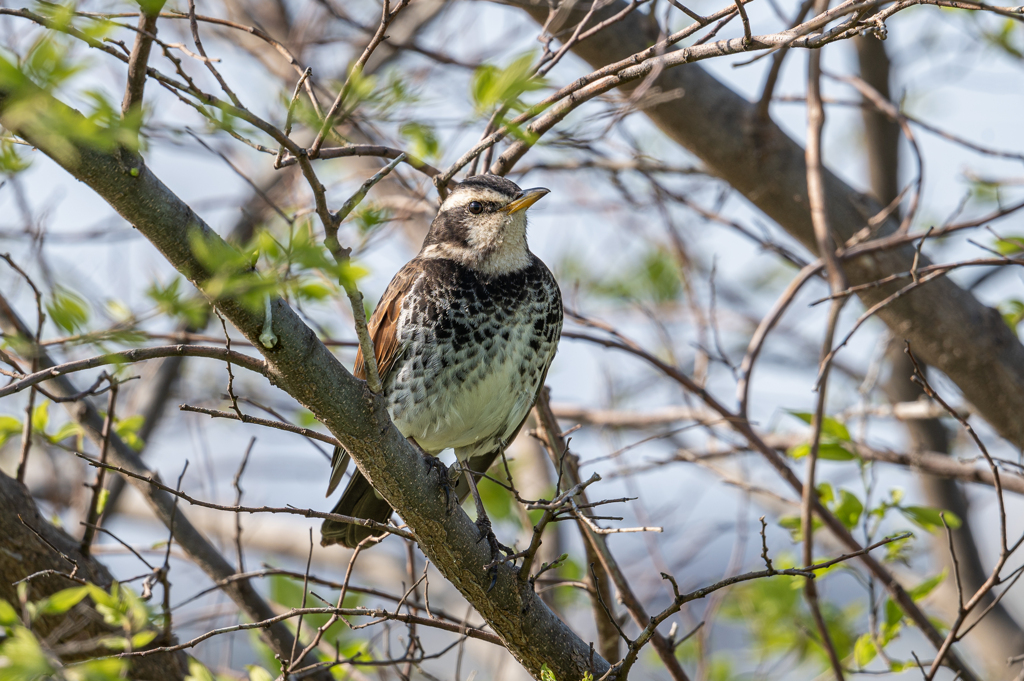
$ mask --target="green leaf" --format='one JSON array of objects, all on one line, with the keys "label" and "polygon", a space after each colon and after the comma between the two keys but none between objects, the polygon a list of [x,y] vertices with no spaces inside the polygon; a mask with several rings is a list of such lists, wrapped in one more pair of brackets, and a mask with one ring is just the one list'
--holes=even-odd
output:
[{"label": "green leaf", "polygon": [[109,636],[101,638],[100,641],[104,647],[113,650],[127,650],[130,642],[131,650],[138,650],[145,647],[156,638],[158,632],[152,629],[148,629],[135,634],[129,638],[122,636]]},{"label": "green leaf", "polygon": [[325,300],[335,295],[337,291],[335,287],[321,280],[310,280],[301,284],[297,287],[296,291],[300,297],[306,300]]},{"label": "green leaf", "polygon": [[37,604],[38,614],[48,615],[63,614],[79,603],[89,592],[89,588],[86,586],[67,588],[52,594]]},{"label": "green leaf", "polygon": [[109,488],[104,488],[100,490],[97,502],[97,514],[100,515],[104,512],[107,502],[109,498]]},{"label": "green leaf", "polygon": [[368,234],[382,224],[388,219],[390,212],[386,209],[367,204],[358,206],[350,219],[354,221],[361,235]]},{"label": "green leaf", "polygon": [[1009,236],[995,240],[995,248],[1000,254],[1010,256],[1024,252],[1024,236],[1019,235],[1015,236]]},{"label": "green leaf", "polygon": [[840,497],[839,502],[833,510],[833,512],[840,521],[849,529],[854,528],[858,523],[863,510],[863,504],[856,496],[844,489],[840,491]]},{"label": "green leaf", "polygon": [[176,278],[165,287],[161,287],[159,283],[154,283],[147,289],[146,294],[156,305],[163,314],[182,319],[194,328],[200,328],[205,325],[209,310],[208,303],[196,296],[183,296],[180,290],[182,279]]},{"label": "green leaf", "polygon": [[572,278],[577,278],[595,294],[616,301],[648,301],[658,304],[673,302],[678,299],[682,292],[682,276],[676,258],[667,248],[656,246],[645,251],[639,259],[626,266],[596,277],[584,263],[569,259],[564,262],[563,266]]},{"label": "green leaf", "polygon": [[83,428],[76,422],[69,421],[61,426],[53,435],[47,435],[47,439],[52,443],[58,443],[70,437],[76,437],[84,434]]},{"label": "green leaf", "polygon": [[[845,461],[856,459],[856,455],[852,453],[839,444],[823,442],[820,442],[818,450],[818,458],[822,460]],[[805,443],[791,448],[786,452],[791,458],[798,459],[809,455],[811,447],[809,443]]]},{"label": "green leaf", "polygon": [[127,672],[128,664],[127,660],[109,658],[92,660],[62,669],[63,673],[70,681],[120,681],[127,678]]},{"label": "green leaf", "polygon": [[9,626],[18,622],[18,614],[12,605],[8,602],[6,600],[0,599],[0,626]]},{"label": "green leaf", "polygon": [[151,15],[160,12],[165,3],[165,0],[137,0],[140,6],[144,12]]},{"label": "green leaf", "polygon": [[903,617],[903,612],[898,604],[890,598],[886,600],[885,611],[885,624],[890,627],[892,627],[899,624]]},{"label": "green leaf", "polygon": [[826,482],[819,483],[816,489],[821,503],[827,506],[833,502],[835,498],[833,489],[830,483]]},{"label": "green leaf", "polygon": [[909,565],[910,552],[913,536],[903,538],[893,541],[885,545],[886,551],[885,562],[901,562]]},{"label": "green leaf", "polygon": [[109,608],[116,608],[118,599],[100,587],[93,584],[89,584],[85,586],[88,590],[91,600],[95,603],[97,607],[102,606]]},{"label": "green leaf", "polygon": [[[847,427],[833,417],[825,416],[822,422],[822,434],[841,441],[848,442],[852,440]],[[789,411],[789,413],[810,425],[813,419],[813,415],[808,412],[803,412]]]},{"label": "green leaf", "polygon": [[246,668],[249,675],[249,681],[273,681],[275,677],[268,671],[257,665],[248,665]]},{"label": "green leaf", "polygon": [[524,92],[543,88],[543,80],[531,78],[534,55],[530,51],[519,56],[503,69],[492,65],[482,65],[475,70],[471,84],[471,95],[475,108],[482,113],[500,105],[508,105],[512,108],[519,96]]},{"label": "green leaf", "polygon": [[23,146],[15,144],[8,139],[0,140],[0,173],[7,175],[13,175],[27,169],[30,165],[31,161],[24,159],[19,152],[18,147]]},{"label": "green leaf", "polygon": [[854,649],[854,657],[858,666],[862,668],[871,662],[877,656],[877,650],[875,646],[870,633],[864,633],[857,640]]},{"label": "green leaf", "polygon": [[123,420],[116,420],[115,425],[115,431],[120,438],[134,450],[140,451],[144,445],[144,443],[137,433],[144,423],[144,415],[135,415]]},{"label": "green leaf", "polygon": [[[798,516],[786,516],[779,519],[778,524],[782,527],[790,531],[793,541],[798,542],[802,541],[802,533],[801,518]],[[812,517],[812,531],[819,529],[822,525],[822,521],[816,517]]]},{"label": "green leaf", "polygon": [[40,433],[44,433],[49,421],[49,409],[50,401],[44,400],[34,408],[31,419],[33,430]]},{"label": "green leaf", "polygon": [[76,293],[62,287],[55,287],[51,301],[46,307],[52,321],[59,327],[69,333],[75,333],[85,325],[89,316],[88,305],[84,299]]},{"label": "green leaf", "polygon": [[185,677],[185,681],[215,681],[214,677],[206,667],[201,663],[193,658],[189,658],[189,674]]},{"label": "green leaf", "polygon": [[899,506],[900,512],[912,522],[924,529],[930,532],[935,532],[943,528],[942,517],[943,515],[950,529],[958,529],[962,524],[960,518],[950,511],[941,511],[930,507],[912,506]]},{"label": "green leaf", "polygon": [[416,122],[409,122],[400,126],[399,131],[402,137],[408,141],[408,148],[412,155],[419,158],[428,160],[435,159],[439,156],[440,146],[434,129],[427,125]]},{"label": "green leaf", "polygon": [[948,569],[944,569],[939,574],[929,579],[922,582],[910,590],[907,594],[915,601],[925,598],[929,594],[945,579],[948,573]]},{"label": "green leaf", "polygon": [[54,671],[34,634],[23,626],[15,626],[0,646],[0,679],[15,681],[32,681],[49,677]]},{"label": "green leaf", "polygon": [[998,308],[1005,322],[1010,329],[1016,332],[1017,327],[1024,319],[1024,301],[1016,299],[1012,299],[999,303]]},{"label": "green leaf", "polygon": [[20,434],[23,429],[22,423],[16,417],[5,415],[0,416],[0,447],[13,435]]},{"label": "green leaf", "polygon": [[555,676],[546,663],[542,665],[540,677],[541,681],[557,681]]}]

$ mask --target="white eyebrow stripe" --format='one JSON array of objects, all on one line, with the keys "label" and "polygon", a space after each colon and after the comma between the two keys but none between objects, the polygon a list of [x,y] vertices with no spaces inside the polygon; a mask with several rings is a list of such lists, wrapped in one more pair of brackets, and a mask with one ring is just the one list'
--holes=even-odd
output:
[{"label": "white eyebrow stripe", "polygon": [[449,195],[442,205],[440,210],[449,210],[461,207],[466,205],[472,201],[494,202],[502,205],[509,201],[508,197],[492,190],[484,189],[475,187],[460,191],[456,191]]}]

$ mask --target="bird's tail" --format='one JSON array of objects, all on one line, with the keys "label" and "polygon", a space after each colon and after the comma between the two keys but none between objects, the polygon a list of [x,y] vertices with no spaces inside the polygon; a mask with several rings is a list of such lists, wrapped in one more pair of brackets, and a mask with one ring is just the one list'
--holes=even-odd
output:
[{"label": "bird's tail", "polygon": [[[356,469],[342,496],[332,511],[334,513],[386,523],[389,519],[393,511],[392,507],[378,495],[365,477]],[[349,548],[355,548],[363,540],[371,536],[379,536],[385,533],[365,526],[341,522],[327,519],[323,523],[321,529],[321,546],[340,544]]]},{"label": "bird's tail", "polygon": [[[386,523],[393,512],[392,507],[378,495],[369,482],[360,472],[356,469],[342,496],[332,511],[334,513]],[[354,548],[364,539],[371,536],[381,536],[383,532],[374,530],[365,526],[325,519],[321,528],[321,546],[340,544],[349,548]],[[469,456],[468,463],[470,470],[484,473],[488,470],[500,453],[500,448],[491,451]],[[470,491],[468,482],[463,475],[453,489],[454,495],[460,503],[468,497]],[[347,464],[348,454],[339,448],[335,453],[334,469],[343,471]],[[341,478],[340,473],[332,477],[331,491],[337,485]]]}]

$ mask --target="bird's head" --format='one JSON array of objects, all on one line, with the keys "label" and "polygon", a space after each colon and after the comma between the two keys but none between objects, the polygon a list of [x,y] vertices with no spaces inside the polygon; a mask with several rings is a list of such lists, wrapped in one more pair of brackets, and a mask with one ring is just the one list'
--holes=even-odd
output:
[{"label": "bird's head", "polygon": [[495,276],[520,270],[530,265],[530,256],[526,239],[526,209],[550,191],[543,188],[522,189],[507,179],[494,175],[476,175],[468,178],[454,187],[442,204],[424,242],[421,257],[438,257],[451,259],[489,276]]}]

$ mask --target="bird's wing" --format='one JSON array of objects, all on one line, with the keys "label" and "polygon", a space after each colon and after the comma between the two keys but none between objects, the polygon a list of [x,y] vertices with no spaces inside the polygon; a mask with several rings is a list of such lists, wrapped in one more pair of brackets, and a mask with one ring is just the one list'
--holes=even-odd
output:
[{"label": "bird's wing", "polygon": [[[379,377],[382,385],[394,365],[400,353],[399,340],[397,329],[403,301],[415,283],[419,272],[418,268],[406,265],[392,280],[377,306],[368,324],[369,333],[373,342]],[[366,379],[366,368],[361,348],[357,353],[353,372],[356,378]]]},{"label": "bird's wing", "polygon": [[[379,377],[382,384],[393,367],[400,353],[397,326],[403,300],[416,281],[417,270],[406,265],[392,280],[378,304],[368,324],[368,329],[373,342]],[[327,492],[328,497],[336,489],[349,465],[350,458],[348,452],[342,447],[336,447],[332,459],[332,470]],[[366,380],[366,369],[361,348],[357,352],[353,373],[358,378]]]}]

